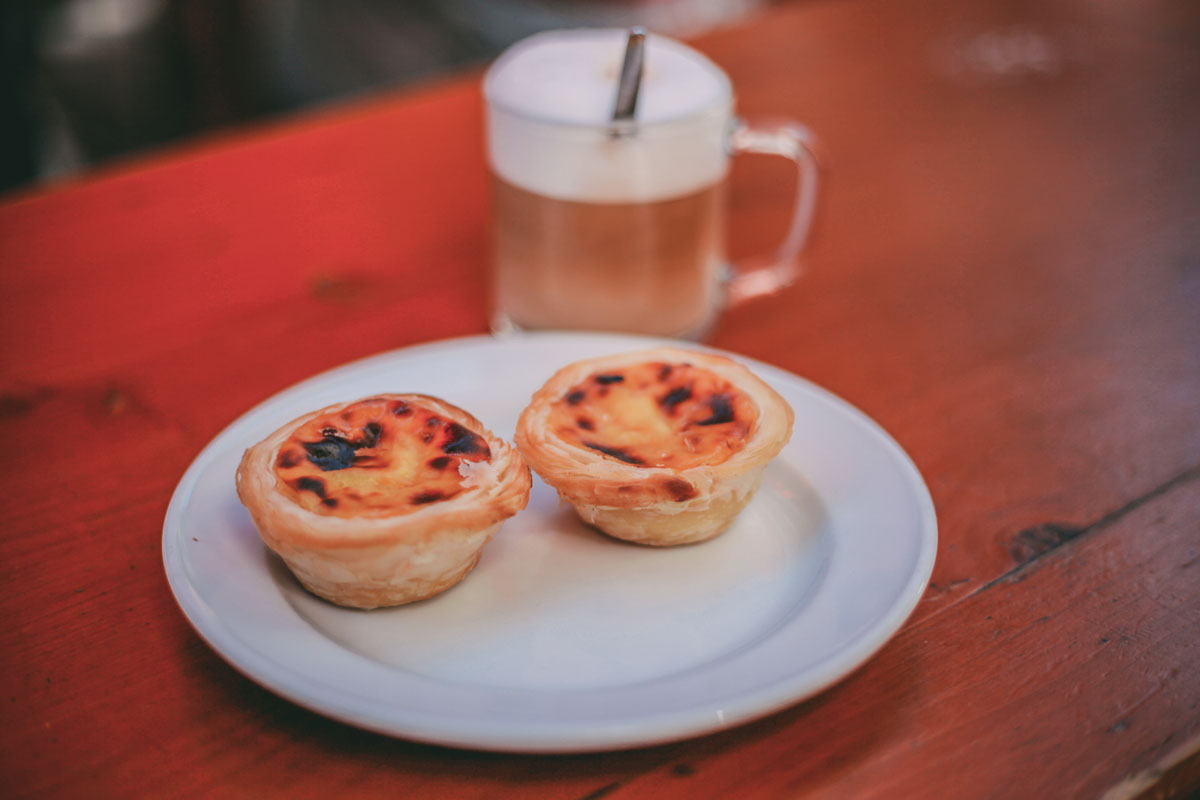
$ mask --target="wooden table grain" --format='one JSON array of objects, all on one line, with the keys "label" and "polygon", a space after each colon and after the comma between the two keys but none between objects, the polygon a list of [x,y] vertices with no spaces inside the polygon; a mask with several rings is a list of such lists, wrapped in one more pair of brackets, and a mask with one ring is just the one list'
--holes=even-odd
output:
[{"label": "wooden table grain", "polygon": [[[360,731],[306,711],[254,685],[213,654],[178,612],[161,570],[161,524],[172,490],[190,461],[221,428],[267,396],[316,372],[377,351],[485,330],[488,206],[477,73],[203,141],[0,202],[0,420],[5,531],[0,542],[0,677],[4,686],[0,784],[8,797],[134,797],[401,796],[434,797],[1168,797],[1200,792],[1200,7],[1186,2],[868,0],[785,4],[695,42],[732,75],[746,117],[799,117],[821,135],[827,156],[825,190],[804,279],[781,295],[727,313],[710,343],[790,369],[846,398],[880,422],[912,456],[935,498],[941,539],[932,584],[905,627],[877,656],[830,691],[758,722],[685,742],[621,752],[566,756],[504,756],[421,745]],[[770,160],[750,161],[734,172],[731,225],[735,253],[762,250],[783,232],[791,190]]]}]

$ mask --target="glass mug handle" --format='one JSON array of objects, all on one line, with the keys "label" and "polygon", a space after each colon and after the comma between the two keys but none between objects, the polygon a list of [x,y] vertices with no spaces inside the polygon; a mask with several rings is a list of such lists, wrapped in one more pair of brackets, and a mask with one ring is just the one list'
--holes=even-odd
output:
[{"label": "glass mug handle", "polygon": [[727,289],[728,301],[732,306],[746,300],[775,293],[793,283],[800,274],[798,258],[808,239],[816,205],[819,165],[815,136],[804,126],[792,121],[752,126],[736,119],[727,143],[731,156],[745,153],[781,156],[792,161],[797,166],[797,188],[790,225],[785,238],[773,256],[735,265]]}]

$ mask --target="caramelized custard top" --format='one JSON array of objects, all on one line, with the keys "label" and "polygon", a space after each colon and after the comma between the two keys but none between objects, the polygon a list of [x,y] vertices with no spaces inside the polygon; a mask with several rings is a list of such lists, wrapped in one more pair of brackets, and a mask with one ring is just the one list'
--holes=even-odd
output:
[{"label": "caramelized custard top", "polygon": [[729,382],[707,370],[688,364],[643,363],[604,373],[594,373],[554,402],[547,421],[562,440],[634,466],[682,468],[720,464],[742,448],[757,417],[757,410],[748,397]]},{"label": "caramelized custard top", "polygon": [[281,447],[274,467],[280,488],[304,508],[323,515],[343,517],[383,517],[410,513],[428,504],[445,500],[467,491],[459,467],[464,462],[490,461],[491,453],[486,441],[457,422],[439,417],[435,412],[412,402],[386,398],[372,398],[316,418],[297,429]]}]

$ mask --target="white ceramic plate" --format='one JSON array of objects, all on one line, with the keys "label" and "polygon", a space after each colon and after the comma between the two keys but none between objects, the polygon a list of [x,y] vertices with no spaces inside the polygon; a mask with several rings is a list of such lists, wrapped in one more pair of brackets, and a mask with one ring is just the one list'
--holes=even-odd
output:
[{"label": "white ceramic plate", "polygon": [[936,552],[936,519],[928,491],[909,458],[883,430],[847,403],[790,373],[738,357],[786,398],[797,413],[792,441],[768,469],[763,488],[728,532],[705,544],[657,550],[612,540],[580,523],[536,477],[528,509],[508,521],[485,548],[478,567],[457,587],[424,603],[367,612],[338,608],[306,593],[261,541],[234,490],[234,472],[244,449],[294,417],[324,405],[387,391],[435,394],[470,411],[499,435],[510,438],[527,399],[557,367],[580,358],[662,344],[657,340],[612,335],[540,334],[507,339],[467,338],[391,352],[326,372],[271,398],[236,421],[202,451],[178,485],[165,518],[163,550],[167,578],[182,610],[201,636],[230,663],[253,680],[302,706],[354,725],[415,740],[491,750],[539,752],[601,750],[669,741],[736,725],[786,707],[831,685],[868,659],[904,622],[926,587]]}]

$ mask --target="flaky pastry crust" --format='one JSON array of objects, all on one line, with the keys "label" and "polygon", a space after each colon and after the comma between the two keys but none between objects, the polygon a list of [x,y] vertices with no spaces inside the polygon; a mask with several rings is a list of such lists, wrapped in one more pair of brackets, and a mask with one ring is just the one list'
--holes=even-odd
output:
[{"label": "flaky pastry crust", "polygon": [[[291,421],[245,452],[236,476],[238,496],[249,511],[264,543],[281,557],[302,584],[313,593],[339,605],[365,609],[402,604],[431,597],[458,583],[477,564],[482,548],[503,522],[526,506],[531,484],[530,472],[519,453],[468,413],[438,398],[416,394],[385,394],[359,401],[332,405]],[[451,497],[390,516],[344,517],[316,513],[301,506],[280,483],[276,466],[281,450],[296,431],[315,419],[334,414],[357,404],[381,400],[415,404],[482,437],[490,451],[490,459],[462,463],[462,491]]]},{"label": "flaky pastry crust", "polygon": [[[534,395],[518,422],[514,441],[528,464],[576,510],[581,518],[614,537],[649,545],[666,546],[705,541],[725,531],[758,490],[766,467],[790,439],[794,416],[791,408],[781,396],[742,365],[722,356],[679,348],[665,347],[582,360],[561,368]],[[709,372],[731,385],[756,411],[739,446],[722,461],[678,468],[648,463],[626,463],[627,455],[614,449],[583,446],[556,431],[554,411],[574,389],[588,381],[640,365],[690,365]]]}]

